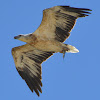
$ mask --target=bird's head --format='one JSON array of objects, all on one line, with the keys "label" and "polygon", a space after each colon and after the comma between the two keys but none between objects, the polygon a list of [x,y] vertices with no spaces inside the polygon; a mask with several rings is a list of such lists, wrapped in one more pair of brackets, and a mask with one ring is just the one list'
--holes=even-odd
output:
[{"label": "bird's head", "polygon": [[27,35],[22,34],[14,37],[14,39],[17,39],[24,42],[30,42],[30,41],[32,38],[32,33],[28,34],[25,34]]}]

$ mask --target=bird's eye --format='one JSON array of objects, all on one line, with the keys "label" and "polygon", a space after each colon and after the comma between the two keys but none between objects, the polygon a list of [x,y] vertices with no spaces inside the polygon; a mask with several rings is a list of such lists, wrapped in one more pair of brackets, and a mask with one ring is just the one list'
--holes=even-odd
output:
[{"label": "bird's eye", "polygon": [[23,35],[18,35],[21,36]]}]

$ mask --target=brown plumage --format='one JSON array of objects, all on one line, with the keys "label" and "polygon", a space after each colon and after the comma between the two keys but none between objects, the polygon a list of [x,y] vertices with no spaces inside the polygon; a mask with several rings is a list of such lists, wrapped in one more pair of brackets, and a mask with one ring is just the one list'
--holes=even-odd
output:
[{"label": "brown plumage", "polygon": [[66,6],[56,6],[51,8],[43,10],[43,17],[42,21],[40,25],[36,31],[30,34],[24,35],[19,35],[13,38],[26,42],[26,44],[12,49],[12,53],[14,60],[16,68],[20,75],[25,81],[32,92],[33,92],[34,90],[39,97],[39,90],[42,94],[41,86],[42,88],[41,75],[41,63],[51,56],[54,53],[58,52],[63,53],[63,58],[66,52],[76,53],[79,52],[75,47],[67,44],[62,43],[69,37],[70,33],[69,33],[75,24],[76,19],[79,17],[84,17],[89,15],[87,14],[91,14],[87,11],[92,11],[89,9],[81,8],[77,8]]}]

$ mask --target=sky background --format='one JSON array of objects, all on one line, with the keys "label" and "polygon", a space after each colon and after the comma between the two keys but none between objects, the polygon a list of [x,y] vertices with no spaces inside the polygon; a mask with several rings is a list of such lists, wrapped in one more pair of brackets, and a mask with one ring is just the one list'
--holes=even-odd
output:
[{"label": "sky background", "polygon": [[[100,1],[98,0],[0,0],[0,100],[100,100],[100,29]],[[42,18],[42,10],[46,8],[52,7],[58,5],[69,5],[73,7],[77,7],[88,8],[93,10],[91,15],[88,17],[78,19],[76,25],[72,31],[70,38],[64,43],[70,44],[74,46],[79,49],[80,52],[76,54],[67,53],[63,61],[62,54],[58,53],[55,54],[44,63],[42,65],[42,81],[43,85],[42,89],[43,93],[42,93],[39,98],[35,93],[31,93],[31,92],[26,84],[19,75],[15,67],[15,66],[11,53],[11,49],[14,47],[19,46],[24,44],[26,43],[16,40],[14,40],[13,37],[20,34],[25,34],[33,32],[37,29],[41,22]]]}]

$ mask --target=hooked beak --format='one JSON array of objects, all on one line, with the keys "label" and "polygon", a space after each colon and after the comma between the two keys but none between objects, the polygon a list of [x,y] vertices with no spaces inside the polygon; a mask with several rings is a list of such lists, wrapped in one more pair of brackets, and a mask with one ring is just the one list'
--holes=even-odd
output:
[{"label": "hooked beak", "polygon": [[21,36],[15,36],[14,39],[17,39]]}]

